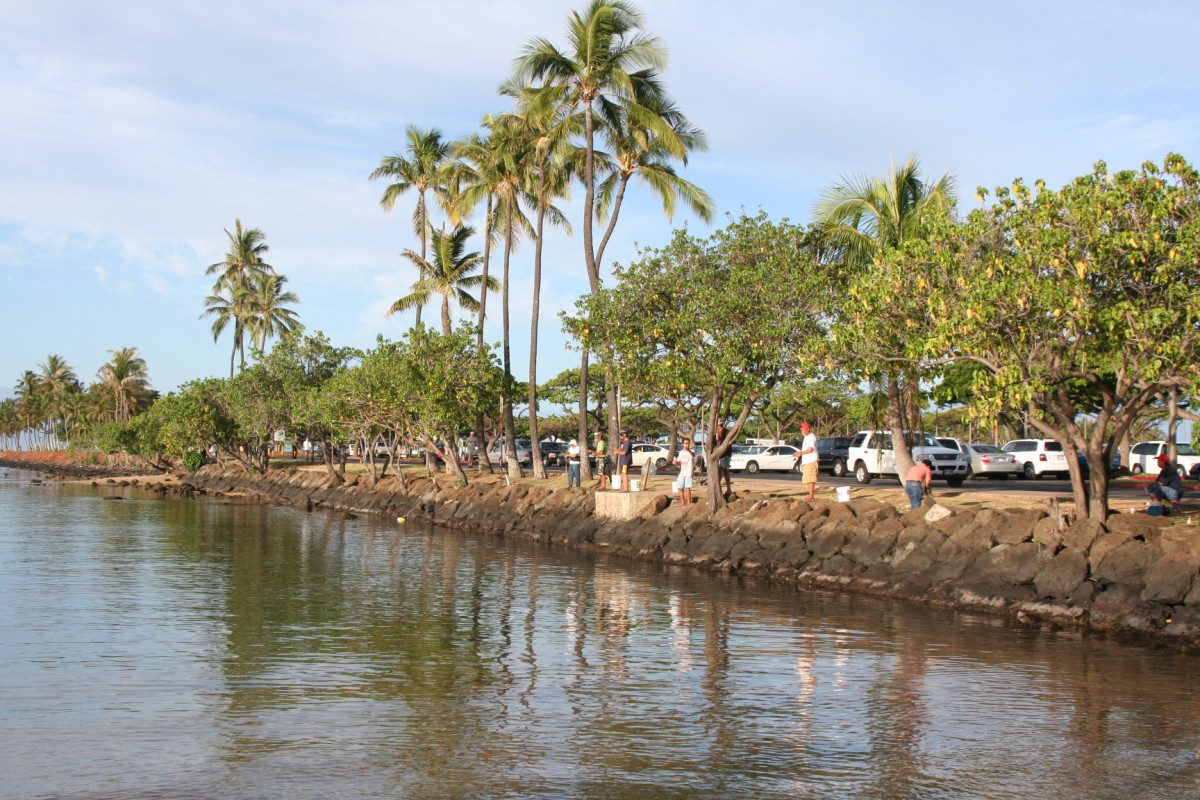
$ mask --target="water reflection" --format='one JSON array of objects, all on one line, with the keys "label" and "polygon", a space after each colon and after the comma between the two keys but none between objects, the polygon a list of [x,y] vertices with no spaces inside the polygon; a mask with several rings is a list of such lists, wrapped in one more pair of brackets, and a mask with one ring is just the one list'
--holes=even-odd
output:
[{"label": "water reflection", "polygon": [[264,507],[147,499],[100,500],[111,488],[32,487],[14,481],[0,485],[0,685],[8,707],[0,722],[0,775],[8,776],[5,796],[446,797],[1179,798],[1200,796],[1195,660],[1079,636],[1012,629],[996,620],[847,596],[800,592],[662,566],[613,561],[500,540]]}]

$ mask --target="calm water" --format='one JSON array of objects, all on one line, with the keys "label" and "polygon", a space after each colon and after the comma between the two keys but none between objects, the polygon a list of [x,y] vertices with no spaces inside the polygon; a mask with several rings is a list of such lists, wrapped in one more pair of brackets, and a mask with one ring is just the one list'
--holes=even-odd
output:
[{"label": "calm water", "polygon": [[1200,798],[1200,712],[1196,658],[1154,652],[1081,636],[1012,629],[995,620],[855,597],[811,593],[441,531],[278,509],[134,497],[130,490],[29,485],[29,474],[0,473],[0,796],[7,798],[968,798]]}]

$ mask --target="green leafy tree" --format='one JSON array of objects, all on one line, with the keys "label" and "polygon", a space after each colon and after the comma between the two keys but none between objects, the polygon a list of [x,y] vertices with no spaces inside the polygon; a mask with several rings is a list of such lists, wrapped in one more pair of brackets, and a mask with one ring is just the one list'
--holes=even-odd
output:
[{"label": "green leafy tree", "polygon": [[[736,219],[704,241],[679,230],[667,248],[643,251],[639,261],[615,271],[616,286],[580,300],[580,317],[567,322],[585,344],[607,342],[611,346],[613,374],[624,385],[637,386],[645,396],[688,391],[706,396],[710,509],[714,511],[725,503],[715,476],[717,462],[730,448],[755,405],[788,375],[809,370],[829,357],[823,322],[837,296],[837,286],[819,259],[820,237],[784,222],[774,223],[761,214]],[[735,417],[723,440],[713,441],[718,424]]]},{"label": "green leafy tree", "polygon": [[[1032,190],[1021,181],[997,190],[994,204],[972,214],[961,231],[950,231],[908,261],[914,269],[926,271],[931,287],[928,304],[937,324],[927,345],[930,352],[942,351],[981,364],[971,406],[977,414],[994,415],[1003,407],[1026,406],[1030,425],[1045,436],[1060,441],[1068,452],[1078,514],[1101,520],[1107,515],[1108,465],[1114,447],[1156,398],[1176,387],[1194,393],[1200,359],[1200,175],[1181,156],[1170,154],[1161,167],[1146,161],[1140,169],[1110,173],[1104,163],[1056,191],[1038,181]],[[1092,466],[1089,485],[1083,484],[1073,453],[1082,452]],[[1088,410],[1095,419],[1085,424],[1080,410]]]}]

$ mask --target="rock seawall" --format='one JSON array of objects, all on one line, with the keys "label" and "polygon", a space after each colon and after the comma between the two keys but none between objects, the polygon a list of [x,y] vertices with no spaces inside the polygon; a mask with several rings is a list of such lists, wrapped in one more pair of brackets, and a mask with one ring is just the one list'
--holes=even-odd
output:
[{"label": "rock seawall", "polygon": [[797,584],[847,590],[1004,615],[1029,624],[1045,624],[1135,635],[1191,649],[1200,644],[1200,528],[1140,514],[1114,514],[1106,524],[1085,520],[1062,528],[1046,511],[1025,508],[953,510],[945,506],[902,512],[878,500],[864,498],[845,503],[813,502],[746,493],[710,518],[704,505],[680,507],[661,494],[633,521],[597,518],[594,493],[550,488],[531,483],[474,485],[451,489],[425,477],[407,479],[404,487],[392,476],[369,488],[363,477],[333,488],[322,471],[290,471],[255,477],[210,465],[158,490],[165,492],[246,495],[250,500],[378,515],[564,545],[591,551],[769,578]]}]

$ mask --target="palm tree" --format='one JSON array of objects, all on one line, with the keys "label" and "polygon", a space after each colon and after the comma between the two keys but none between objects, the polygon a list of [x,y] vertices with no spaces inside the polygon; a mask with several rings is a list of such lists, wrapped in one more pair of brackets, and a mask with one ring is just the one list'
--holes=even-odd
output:
[{"label": "palm tree", "polygon": [[818,224],[822,226],[830,243],[839,248],[847,267],[863,268],[883,251],[900,247],[905,241],[920,236],[931,215],[947,213],[955,201],[954,178],[947,173],[934,183],[926,183],[921,179],[919,159],[911,155],[904,164],[894,167],[883,179],[858,176],[828,189],[818,204],[815,217]]},{"label": "palm tree", "polygon": [[[432,188],[441,194],[442,180],[441,166],[449,154],[449,145],[442,141],[440,130],[434,128],[424,132],[411,125],[406,130],[408,159],[398,153],[382,159],[379,167],[370,174],[369,179],[387,178],[395,181],[387,186],[380,202],[385,211],[392,211],[399,196],[414,188],[418,193],[418,201],[413,213],[413,228],[421,243],[420,259],[425,260],[427,256],[427,235],[430,228],[426,194]],[[421,319],[421,304],[417,304],[415,324],[419,326]]]},{"label": "palm tree", "polygon": [[529,89],[511,83],[502,88],[502,93],[516,97],[520,104],[519,114],[507,116],[516,134],[525,138],[531,149],[526,175],[527,190],[534,202],[536,210],[534,238],[535,243],[528,393],[530,435],[532,443],[534,477],[540,479],[546,477],[541,457],[537,413],[537,356],[540,310],[540,297],[544,232],[547,219],[554,225],[571,230],[567,219],[553,203],[556,198],[566,197],[574,170],[576,149],[571,145],[571,137],[580,130],[583,118],[567,109],[540,106],[529,102]]},{"label": "palm tree", "polygon": [[301,301],[294,292],[283,290],[288,278],[278,274],[258,276],[251,281],[247,289],[248,316],[244,320],[245,331],[250,334],[252,342],[259,351],[265,350],[266,339],[301,331],[304,326],[299,322],[297,313],[286,305]]},{"label": "palm tree", "polygon": [[70,395],[81,393],[81,386],[74,371],[62,356],[52,353],[44,364],[38,365],[41,372],[39,378],[40,390],[43,400],[43,414],[57,445],[65,444],[67,433],[63,428],[70,402]]},{"label": "palm tree", "polygon": [[387,312],[388,316],[428,302],[434,294],[442,297],[441,311],[442,331],[447,337],[451,332],[450,302],[453,298],[463,309],[476,312],[481,304],[470,292],[479,288],[481,299],[489,290],[494,291],[500,288],[496,279],[474,274],[483,261],[478,252],[464,253],[466,241],[476,232],[472,227],[459,225],[448,235],[444,230],[432,232],[432,261],[410,250],[404,251],[403,255],[418,266],[421,277],[412,286],[412,292],[394,302]]},{"label": "palm tree", "polygon": [[[644,127],[655,143],[659,157],[687,158],[688,142],[658,111],[672,108],[659,81],[659,72],[667,63],[666,50],[657,38],[641,33],[642,15],[625,0],[593,0],[582,14],[573,11],[568,18],[568,51],[562,51],[545,39],[537,38],[528,43],[516,63],[517,80],[541,87],[533,91],[534,103],[546,107],[562,107],[582,111],[584,119],[584,145],[582,179],[585,190],[583,237],[585,262],[592,294],[600,292],[599,267],[603,250],[595,248],[593,230],[596,205],[597,153],[595,139],[597,129],[620,130],[622,117],[629,121],[628,127]],[[579,432],[580,441],[587,441],[586,410],[589,353],[585,347],[581,358]],[[617,429],[617,408],[614,385],[606,380],[609,438],[615,444]]]},{"label": "palm tree", "polygon": [[244,341],[247,330],[247,322],[251,316],[250,293],[245,286],[219,285],[211,296],[205,298],[205,310],[200,317],[215,316],[211,329],[215,343],[226,328],[232,325],[233,335],[233,343],[231,355],[230,378],[234,376],[235,362],[240,353],[241,359],[241,366],[245,367]]},{"label": "palm tree", "polygon": [[109,350],[112,360],[101,367],[96,376],[100,379],[103,392],[112,403],[112,419],[119,422],[125,422],[129,420],[142,400],[150,395],[148,370],[145,360],[139,355],[136,347],[130,347],[117,350]]},{"label": "palm tree", "polygon": [[[687,165],[687,153],[707,150],[706,136],[669,101],[656,95],[643,100],[642,105],[651,110],[653,118],[670,126],[672,134],[667,140],[660,135],[658,126],[647,125],[636,116],[623,111],[606,133],[612,148],[612,169],[598,186],[597,215],[601,220],[608,218],[608,223],[597,251],[597,261],[602,260],[604,250],[613,233],[629,182],[635,177],[660,197],[665,215],[673,219],[679,200],[685,202],[694,214],[706,223],[711,221],[715,208],[714,202],[707,192],[677,174],[671,162],[678,161]],[[685,147],[682,158],[676,155],[678,142]]]},{"label": "palm tree", "polygon": [[[502,323],[502,362],[506,376],[512,381],[509,309],[511,255],[522,237],[530,232],[532,226],[522,210],[522,205],[528,206],[534,203],[527,189],[526,176],[533,146],[521,133],[517,124],[510,114],[497,117],[487,115],[482,123],[489,131],[485,151],[482,145],[465,144],[456,148],[456,154],[469,155],[478,169],[473,173],[463,161],[456,167],[458,178],[457,208],[463,210],[473,208],[486,197],[492,205],[492,229],[503,234],[503,279],[501,283]],[[505,435],[508,441],[515,441],[515,422],[507,393],[502,401],[501,416]],[[513,448],[509,448],[509,474],[519,475],[521,470]]]},{"label": "palm tree", "polygon": [[[847,268],[855,270],[864,269],[885,252],[899,248],[907,241],[921,237],[932,218],[949,213],[955,201],[954,179],[947,173],[934,183],[926,183],[921,177],[919,159],[911,155],[903,165],[894,166],[883,179],[859,176],[829,188],[818,204],[815,216],[828,241],[837,251]],[[911,455],[904,443],[904,428],[918,428],[919,408],[917,398],[919,379],[913,375],[903,376],[900,370],[884,376],[888,400],[888,420],[896,445],[897,468],[904,474],[912,466]]]},{"label": "palm tree", "polygon": [[212,294],[205,299],[205,310],[200,317],[216,315],[212,329],[215,343],[228,324],[233,322],[233,340],[230,377],[233,377],[235,357],[241,353],[241,365],[245,364],[244,341],[251,315],[251,295],[254,285],[275,274],[275,269],[262,259],[270,249],[265,240],[265,234],[258,228],[243,229],[240,219],[236,219],[234,232],[225,231],[230,247],[223,260],[210,265],[206,270],[206,274],[218,276],[212,288]]},{"label": "palm tree", "polygon": [[[14,394],[17,401],[17,407],[20,429],[27,433],[28,444],[30,449],[34,449],[36,426],[42,419],[43,396],[40,377],[34,371],[26,370],[18,381],[14,388]],[[18,449],[20,446],[20,432],[17,433]]]},{"label": "palm tree", "polygon": [[252,275],[270,274],[274,272],[274,268],[262,259],[270,249],[265,242],[265,234],[258,228],[243,229],[240,219],[235,219],[235,228],[232,233],[226,228],[225,233],[229,241],[229,250],[222,260],[208,266],[206,270],[206,275],[217,275],[217,280],[214,284],[213,291],[218,291],[221,285],[240,285],[246,283]]}]

